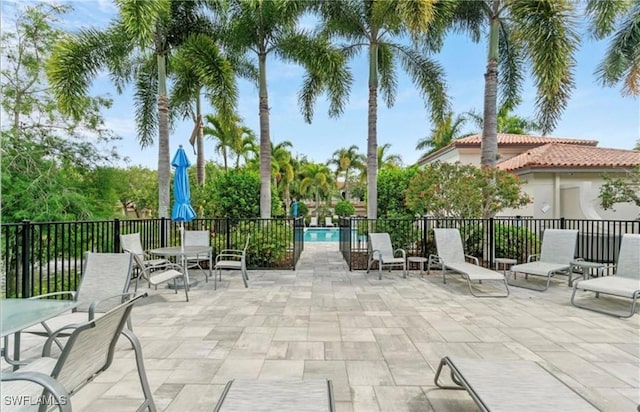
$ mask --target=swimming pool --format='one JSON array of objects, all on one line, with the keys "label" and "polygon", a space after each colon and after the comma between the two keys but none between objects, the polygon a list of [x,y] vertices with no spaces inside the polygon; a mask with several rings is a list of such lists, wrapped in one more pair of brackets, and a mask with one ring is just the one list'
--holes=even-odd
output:
[{"label": "swimming pool", "polygon": [[306,228],[304,231],[304,242],[339,242],[339,228]]}]

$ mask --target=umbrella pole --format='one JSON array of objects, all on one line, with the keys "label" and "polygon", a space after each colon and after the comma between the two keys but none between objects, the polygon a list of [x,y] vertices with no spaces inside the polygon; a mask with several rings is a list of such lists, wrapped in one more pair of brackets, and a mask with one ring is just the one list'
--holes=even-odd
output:
[{"label": "umbrella pole", "polygon": [[189,276],[188,269],[186,265],[186,258],[184,254],[184,223],[182,220],[180,223],[181,245],[181,265],[183,268],[185,275],[186,284],[184,286],[187,291],[190,289],[190,281]]}]

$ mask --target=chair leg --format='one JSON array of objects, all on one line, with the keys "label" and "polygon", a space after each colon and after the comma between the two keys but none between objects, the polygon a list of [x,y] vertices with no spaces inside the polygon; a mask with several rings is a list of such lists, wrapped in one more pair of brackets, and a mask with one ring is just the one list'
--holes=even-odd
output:
[{"label": "chair leg", "polygon": [[246,275],[246,271],[243,269],[241,269],[241,275],[245,288],[248,288],[248,284]]},{"label": "chair leg", "polygon": [[122,333],[130,342],[134,350],[136,360],[136,364],[140,381],[145,399],[142,405],[138,409],[138,411],[147,409],[151,412],[155,412],[156,409],[152,394],[146,373],[142,353],[142,349],[138,338],[130,331],[123,329]]}]

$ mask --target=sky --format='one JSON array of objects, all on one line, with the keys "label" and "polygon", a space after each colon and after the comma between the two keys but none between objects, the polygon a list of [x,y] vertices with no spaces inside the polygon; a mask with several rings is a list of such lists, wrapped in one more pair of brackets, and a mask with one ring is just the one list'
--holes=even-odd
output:
[{"label": "sky", "polygon": [[[269,96],[271,141],[275,144],[286,140],[292,143],[292,153],[316,162],[327,162],[338,149],[356,145],[362,154],[366,153],[367,141],[367,103],[368,97],[366,55],[362,54],[350,62],[354,78],[348,103],[341,118],[329,118],[327,111],[328,105],[322,97],[316,102],[313,123],[307,124],[301,115],[297,99],[304,73],[301,67],[281,62],[270,56],[267,65],[267,76]],[[583,42],[576,56],[575,88],[560,121],[550,136],[598,140],[600,147],[632,149],[640,137],[640,99],[622,96],[619,88],[606,88],[600,85],[594,73],[606,50],[607,41],[594,42],[583,35]],[[432,127],[424,101],[407,76],[399,70],[398,85],[395,105],[389,109],[380,98],[378,104],[378,145],[390,143],[389,153],[401,155],[404,165],[414,164],[423,153],[414,149],[418,141],[429,135]],[[475,44],[462,35],[450,35],[442,50],[432,58],[441,64],[446,75],[447,89],[453,112],[459,114],[472,110],[482,113],[486,56],[486,42]],[[123,138],[118,144],[119,153],[129,160],[121,165],[141,165],[153,169],[157,168],[157,145],[141,149],[137,139],[131,88],[119,96],[106,75],[102,74],[95,79],[90,92],[97,94],[109,94],[114,100],[113,108],[103,113],[108,127]],[[117,15],[112,0],[85,0],[70,2],[75,10],[64,17],[63,27],[71,31],[83,28],[103,28]],[[258,91],[256,86],[240,79],[238,110],[246,125],[259,137]],[[191,120],[175,124],[170,136],[170,148],[172,155],[179,145],[184,145],[191,160],[195,164],[195,155],[188,142],[193,126]],[[529,75],[522,96],[522,103],[514,113],[527,118],[535,118],[535,89]],[[2,28],[7,27],[6,20],[20,7],[33,2],[2,0]],[[215,151],[213,141],[206,139],[205,144],[205,159],[220,162],[221,158]],[[469,122],[463,130],[467,133],[479,131]],[[205,106],[204,114],[214,113],[209,106]]]}]

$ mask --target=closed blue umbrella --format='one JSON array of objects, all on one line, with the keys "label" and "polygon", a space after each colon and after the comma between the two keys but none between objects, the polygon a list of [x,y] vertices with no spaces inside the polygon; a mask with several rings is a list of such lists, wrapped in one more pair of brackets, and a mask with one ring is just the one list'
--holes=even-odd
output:
[{"label": "closed blue umbrella", "polygon": [[196,214],[191,205],[190,200],[190,189],[187,170],[190,165],[190,163],[181,144],[170,164],[175,168],[174,179],[174,201],[171,218],[173,221],[180,222],[189,222],[195,218]]}]

